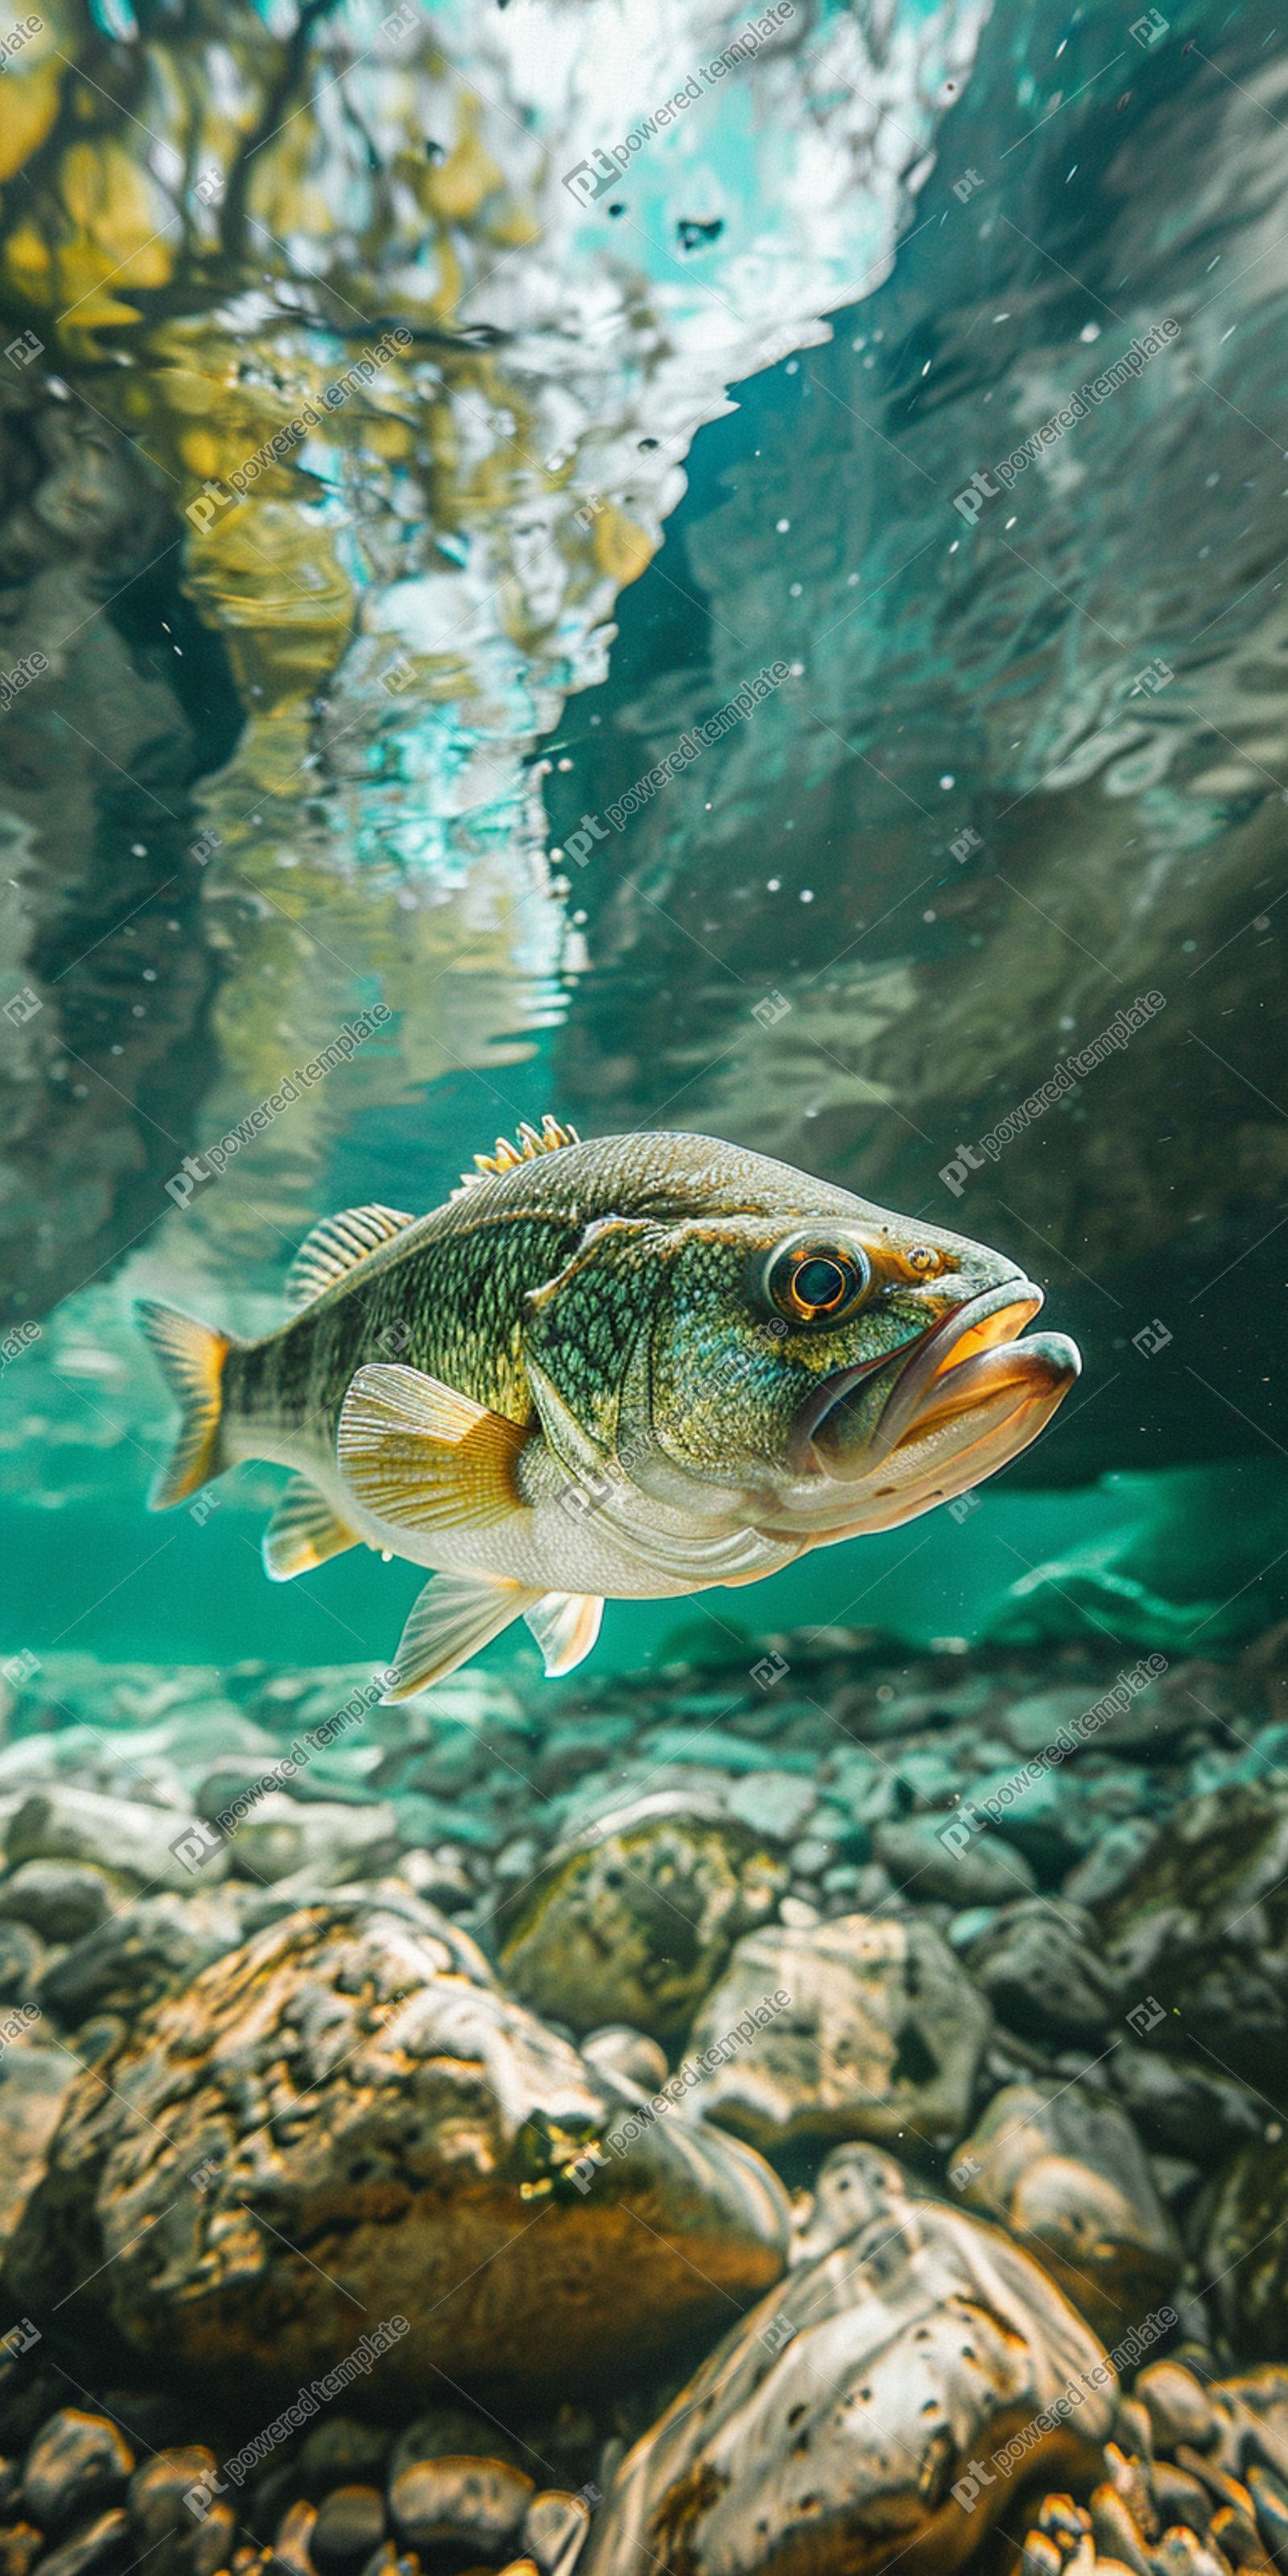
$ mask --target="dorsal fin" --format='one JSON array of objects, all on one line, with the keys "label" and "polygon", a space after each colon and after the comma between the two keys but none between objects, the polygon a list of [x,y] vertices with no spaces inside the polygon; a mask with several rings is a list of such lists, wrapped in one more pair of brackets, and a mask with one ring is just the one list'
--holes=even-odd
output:
[{"label": "dorsal fin", "polygon": [[378,1248],[415,1221],[413,1216],[376,1203],[345,1210],[322,1221],[310,1232],[296,1254],[284,1283],[287,1300],[301,1307],[314,1301]]},{"label": "dorsal fin", "polygon": [[517,1144],[498,1136],[493,1153],[475,1155],[475,1171],[464,1173],[461,1183],[451,1196],[458,1197],[488,1179],[518,1167],[524,1161],[580,1143],[578,1131],[570,1125],[562,1124],[550,1113],[544,1113],[540,1132],[527,1121],[520,1122]]}]

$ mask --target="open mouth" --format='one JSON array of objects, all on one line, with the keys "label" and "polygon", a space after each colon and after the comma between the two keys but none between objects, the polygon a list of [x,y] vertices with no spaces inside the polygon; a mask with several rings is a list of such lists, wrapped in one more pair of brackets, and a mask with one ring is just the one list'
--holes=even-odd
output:
[{"label": "open mouth", "polygon": [[896,1457],[911,1468],[914,1457],[946,1459],[972,1447],[987,1432],[987,1447],[1012,1455],[1036,1436],[1078,1375],[1081,1361],[1075,1345],[1065,1335],[1046,1333],[1018,1339],[1042,1307],[1042,1291],[1019,1276],[967,1302],[934,1326],[908,1351],[837,1373],[811,1394],[795,1424],[793,1463],[798,1473],[821,1472],[838,1484],[856,1484]]}]

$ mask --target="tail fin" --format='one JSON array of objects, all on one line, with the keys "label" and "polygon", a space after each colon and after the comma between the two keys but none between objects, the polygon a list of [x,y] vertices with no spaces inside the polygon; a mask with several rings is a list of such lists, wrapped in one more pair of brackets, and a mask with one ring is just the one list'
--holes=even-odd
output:
[{"label": "tail fin", "polygon": [[223,1401],[222,1374],[232,1342],[228,1336],[170,1306],[150,1299],[136,1302],[136,1317],[181,1409],[181,1425],[169,1464],[158,1470],[149,1497],[149,1508],[165,1510],[197,1491],[228,1464],[221,1453],[220,1428]]}]

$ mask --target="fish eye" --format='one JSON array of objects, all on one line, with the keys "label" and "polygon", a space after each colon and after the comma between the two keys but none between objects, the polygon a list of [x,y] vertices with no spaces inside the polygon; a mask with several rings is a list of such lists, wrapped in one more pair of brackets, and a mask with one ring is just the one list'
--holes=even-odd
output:
[{"label": "fish eye", "polygon": [[872,1268],[860,1245],[798,1236],[779,1246],[768,1259],[763,1276],[764,1293],[779,1314],[794,1325],[834,1327],[846,1321],[865,1301],[872,1283]]}]

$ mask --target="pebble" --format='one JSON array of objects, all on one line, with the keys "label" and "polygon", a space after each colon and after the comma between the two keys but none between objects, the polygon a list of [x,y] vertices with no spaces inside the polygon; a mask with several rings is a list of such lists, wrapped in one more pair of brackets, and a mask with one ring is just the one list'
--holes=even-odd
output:
[{"label": "pebble", "polygon": [[66,2407],[53,2416],[44,2426],[29,2450],[23,2469],[23,2492],[27,2511],[43,2530],[57,2532],[74,2516],[101,2507],[122,2497],[135,2463],[133,2453],[117,2426],[105,2417]]}]

